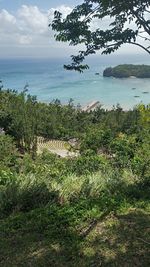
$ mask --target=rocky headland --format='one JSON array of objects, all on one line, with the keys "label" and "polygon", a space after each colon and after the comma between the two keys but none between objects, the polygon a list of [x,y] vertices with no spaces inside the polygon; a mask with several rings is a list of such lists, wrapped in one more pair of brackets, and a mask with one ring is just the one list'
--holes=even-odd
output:
[{"label": "rocky headland", "polygon": [[139,78],[150,78],[150,65],[140,65],[126,64],[122,64],[124,65],[119,65],[112,68],[113,67],[106,68],[103,73],[103,76],[106,77],[124,78],[134,77]]}]

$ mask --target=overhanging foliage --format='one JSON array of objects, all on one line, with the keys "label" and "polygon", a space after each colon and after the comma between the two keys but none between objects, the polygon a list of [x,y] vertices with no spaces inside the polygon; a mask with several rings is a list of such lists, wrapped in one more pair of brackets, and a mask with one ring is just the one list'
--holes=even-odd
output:
[{"label": "overhanging foliage", "polygon": [[[72,70],[76,70],[81,72],[89,67],[86,65],[81,65],[86,56],[97,53],[95,51],[101,50],[103,54],[109,54],[116,51],[124,44],[132,44],[137,46],[141,48],[149,54],[150,54],[149,38],[150,32],[150,1],[132,0],[133,1],[113,0],[84,0],[83,3],[75,7],[69,15],[64,19],[59,11],[55,11],[54,15],[54,19],[51,25],[50,25],[55,32],[56,30],[55,39],[58,41],[65,42],[69,42],[69,45],[75,46],[81,44],[85,44],[85,50],[79,51],[79,54],[76,56],[72,55],[72,64],[63,66],[67,69]],[[99,21],[99,26],[93,30],[91,26],[95,19]],[[105,18],[110,20],[109,26],[105,29],[103,29],[103,20],[105,23]]]}]

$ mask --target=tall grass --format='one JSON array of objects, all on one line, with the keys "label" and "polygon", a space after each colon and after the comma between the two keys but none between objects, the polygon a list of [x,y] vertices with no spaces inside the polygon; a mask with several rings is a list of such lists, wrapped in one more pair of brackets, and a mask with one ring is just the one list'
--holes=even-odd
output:
[{"label": "tall grass", "polygon": [[52,175],[48,174],[49,172],[43,168],[43,172],[29,173],[25,175],[17,174],[13,175],[8,172],[1,174],[0,197],[0,212],[2,215],[7,215],[13,212],[24,211],[28,211],[41,206],[54,202],[62,205],[67,203],[71,203],[79,201],[81,199],[93,200],[94,199],[101,202],[103,207],[104,202],[111,203],[114,197],[115,199],[124,196],[128,190],[128,187],[137,183],[137,178],[131,171],[126,169],[121,172],[110,169],[104,172],[100,171],[94,174],[79,176],[73,174],[69,174],[64,176],[56,177]]}]

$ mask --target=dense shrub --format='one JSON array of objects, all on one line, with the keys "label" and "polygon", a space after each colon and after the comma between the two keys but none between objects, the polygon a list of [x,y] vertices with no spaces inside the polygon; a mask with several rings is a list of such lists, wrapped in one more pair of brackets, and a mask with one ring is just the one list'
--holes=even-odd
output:
[{"label": "dense shrub", "polygon": [[[97,214],[102,212],[114,210],[119,206],[121,202],[127,199],[130,201],[147,197],[150,183],[150,157],[149,106],[146,107],[141,105],[132,111],[125,111],[118,105],[109,111],[99,108],[93,112],[86,112],[77,110],[70,102],[68,105],[62,106],[58,100],[51,104],[38,103],[34,97],[28,96],[24,93],[19,94],[11,91],[0,91],[0,103],[1,107],[0,116],[0,127],[5,129],[5,134],[0,134],[0,212],[2,217],[17,212],[27,212],[36,208],[44,207],[48,204],[61,206],[78,204],[83,202],[87,208],[90,204],[93,211],[96,205]],[[75,138],[77,142],[77,148],[80,152],[80,156],[69,158],[61,158],[46,151],[39,155],[36,155],[37,136],[67,140],[71,138]]]},{"label": "dense shrub", "polygon": [[17,149],[14,142],[12,137],[8,135],[2,134],[0,134],[0,165],[4,167],[5,166],[9,167],[13,167],[16,168],[17,166],[17,160],[19,155],[18,154]]}]

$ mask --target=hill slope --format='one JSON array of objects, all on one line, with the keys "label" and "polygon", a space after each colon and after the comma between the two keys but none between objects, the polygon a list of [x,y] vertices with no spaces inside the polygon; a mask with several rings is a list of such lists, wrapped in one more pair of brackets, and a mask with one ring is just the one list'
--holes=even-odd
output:
[{"label": "hill slope", "polygon": [[105,69],[103,73],[103,76],[106,77],[110,77],[112,76],[116,78],[126,78],[132,76],[134,76],[138,78],[150,78],[150,66],[148,65],[138,65],[126,64],[122,64],[124,65],[119,65],[113,68],[110,67]]}]

